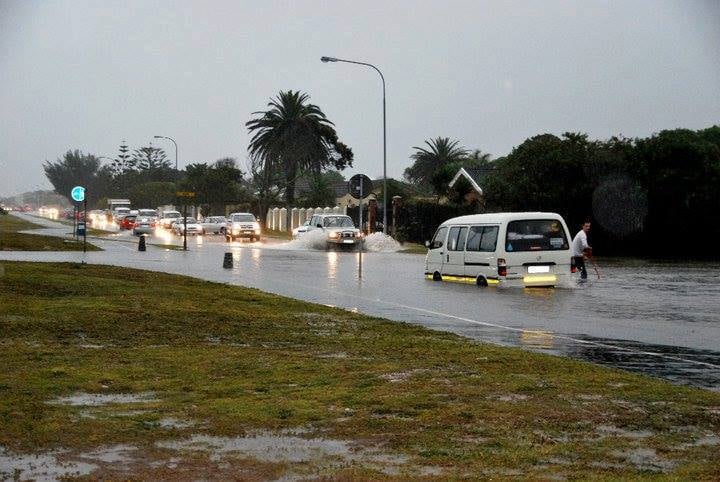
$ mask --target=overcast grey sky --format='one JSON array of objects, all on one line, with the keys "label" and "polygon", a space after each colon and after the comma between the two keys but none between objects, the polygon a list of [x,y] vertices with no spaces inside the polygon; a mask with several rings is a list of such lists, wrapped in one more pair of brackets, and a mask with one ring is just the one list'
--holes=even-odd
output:
[{"label": "overcast grey sky", "polygon": [[[635,138],[673,127],[701,128],[720,123],[720,0],[644,1],[220,1],[42,1],[0,0],[0,196],[49,185],[42,171],[42,161],[56,159],[70,148],[113,158],[123,138],[134,148],[148,144],[155,133],[177,139],[181,165],[231,156],[245,164],[248,136],[244,123],[280,90],[303,90],[335,122],[340,138],[355,151],[355,167],[346,173],[382,174],[381,88],[378,74],[367,68],[345,64],[322,64],[318,58],[325,55],[372,62],[385,72],[388,92],[388,175],[397,178],[408,165],[412,148],[437,135],[458,138],[463,144],[501,157],[529,136],[547,132],[582,131],[597,139],[619,134]],[[174,158],[172,143],[155,142]]]}]

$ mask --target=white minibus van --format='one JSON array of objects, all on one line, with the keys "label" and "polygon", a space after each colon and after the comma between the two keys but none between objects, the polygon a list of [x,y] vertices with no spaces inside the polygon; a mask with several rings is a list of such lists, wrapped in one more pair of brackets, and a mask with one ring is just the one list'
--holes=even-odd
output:
[{"label": "white minibus van", "polygon": [[450,219],[440,225],[431,241],[427,243],[428,249],[425,266],[426,277],[435,280],[459,281],[483,286],[509,283],[524,286],[555,286],[559,284],[575,271],[570,248],[571,241],[565,221],[558,213],[520,212],[516,213],[492,213],[463,216]]}]

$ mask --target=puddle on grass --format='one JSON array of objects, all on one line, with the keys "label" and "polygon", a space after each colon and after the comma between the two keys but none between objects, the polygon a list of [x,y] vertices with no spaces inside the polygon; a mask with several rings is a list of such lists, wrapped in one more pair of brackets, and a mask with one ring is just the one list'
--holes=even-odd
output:
[{"label": "puddle on grass", "polygon": [[112,446],[99,448],[93,451],[84,453],[80,455],[80,458],[106,463],[128,463],[134,460],[133,452],[137,451],[138,447],[127,445],[121,445]]},{"label": "puddle on grass", "polygon": [[620,458],[633,465],[636,469],[644,471],[658,472],[667,473],[675,467],[675,462],[659,457],[654,449],[640,447],[629,450],[612,452],[613,456]]},{"label": "puddle on grass", "polygon": [[708,436],[703,436],[697,439],[692,442],[685,443],[678,446],[678,448],[683,449],[698,447],[711,446],[715,446],[720,445],[720,436],[716,435],[706,435]]},{"label": "puddle on grass", "polygon": [[609,425],[600,425],[596,427],[596,431],[602,436],[618,436],[636,440],[648,438],[654,435],[653,431],[645,430],[628,430],[613,426]]},{"label": "puddle on grass", "polygon": [[[439,472],[439,468],[412,465],[409,457],[401,454],[387,453],[376,447],[363,447],[352,441],[321,438],[306,438],[299,436],[307,432],[303,427],[298,430],[288,430],[280,432],[254,432],[242,437],[224,437],[196,434],[187,439],[157,442],[155,447],[178,451],[199,451],[209,453],[209,459],[214,462],[221,462],[227,457],[251,458],[262,462],[281,464],[293,464],[303,473],[309,470],[317,475],[317,471],[332,467],[342,467],[352,463],[359,463],[388,475],[396,475],[406,471],[412,471],[417,474],[423,471],[429,474]],[[283,479],[305,479],[307,475],[295,474],[293,468],[289,468]]]},{"label": "puddle on grass", "polygon": [[160,401],[154,397],[154,392],[150,392],[122,394],[96,394],[83,392],[79,392],[75,394],[67,397],[60,397],[54,400],[45,402],[49,404],[76,406],[99,406],[112,404],[147,403]]},{"label": "puddle on grass", "polygon": [[90,463],[74,461],[64,462],[59,461],[57,456],[62,452],[51,452],[43,454],[10,454],[4,448],[0,446],[0,480],[34,480],[39,482],[54,481],[63,478],[85,476],[90,474],[99,467]]},{"label": "puddle on grass", "polygon": [[490,395],[486,398],[503,402],[518,402],[527,401],[529,398],[529,396],[522,394],[504,394],[502,395],[498,394],[496,395]]},{"label": "puddle on grass", "polygon": [[392,383],[404,382],[408,380],[413,376],[417,374],[428,372],[428,370],[424,369],[414,369],[404,372],[396,372],[379,375],[379,378],[383,379]]},{"label": "puddle on grass", "polygon": [[221,437],[206,435],[194,435],[185,440],[158,442],[155,446],[168,449],[210,452],[210,460],[219,461],[227,454],[239,454],[265,462],[278,463],[284,462],[295,463],[306,463],[314,460],[332,458],[347,460],[353,459],[349,442],[339,440],[317,439],[309,439],[287,435],[275,435],[267,433],[257,433],[244,437]]},{"label": "puddle on grass", "polygon": [[170,417],[159,420],[155,422],[148,422],[146,423],[152,426],[167,429],[182,429],[189,428],[195,425],[195,423],[191,421],[182,420]]}]

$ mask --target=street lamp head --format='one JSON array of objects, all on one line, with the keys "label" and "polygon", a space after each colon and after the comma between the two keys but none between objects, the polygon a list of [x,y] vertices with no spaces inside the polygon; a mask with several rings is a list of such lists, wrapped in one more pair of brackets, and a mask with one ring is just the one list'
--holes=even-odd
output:
[{"label": "street lamp head", "polygon": [[330,62],[337,62],[338,60],[337,58],[324,56],[322,58],[321,56],[321,61],[325,63]]}]

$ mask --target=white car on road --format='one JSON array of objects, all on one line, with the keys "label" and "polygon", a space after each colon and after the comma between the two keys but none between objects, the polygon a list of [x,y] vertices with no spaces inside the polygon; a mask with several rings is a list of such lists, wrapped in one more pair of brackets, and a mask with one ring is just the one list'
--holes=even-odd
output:
[{"label": "white car on road", "polygon": [[363,235],[359,229],[355,228],[353,221],[349,216],[337,214],[317,214],[312,216],[306,232],[308,233],[320,230],[324,233],[326,242],[328,248],[339,247],[343,246],[348,247],[355,246],[363,242]]},{"label": "white car on road", "polygon": [[178,218],[172,226],[173,231],[176,235],[180,236],[184,234],[185,226],[187,226],[187,235],[203,235],[203,229],[200,223],[194,218],[189,217],[185,219],[183,218]]},{"label": "white car on road", "polygon": [[251,241],[260,240],[261,230],[260,225],[253,214],[249,213],[233,213],[228,216],[225,234],[227,241],[230,242],[238,238],[249,238]]}]

